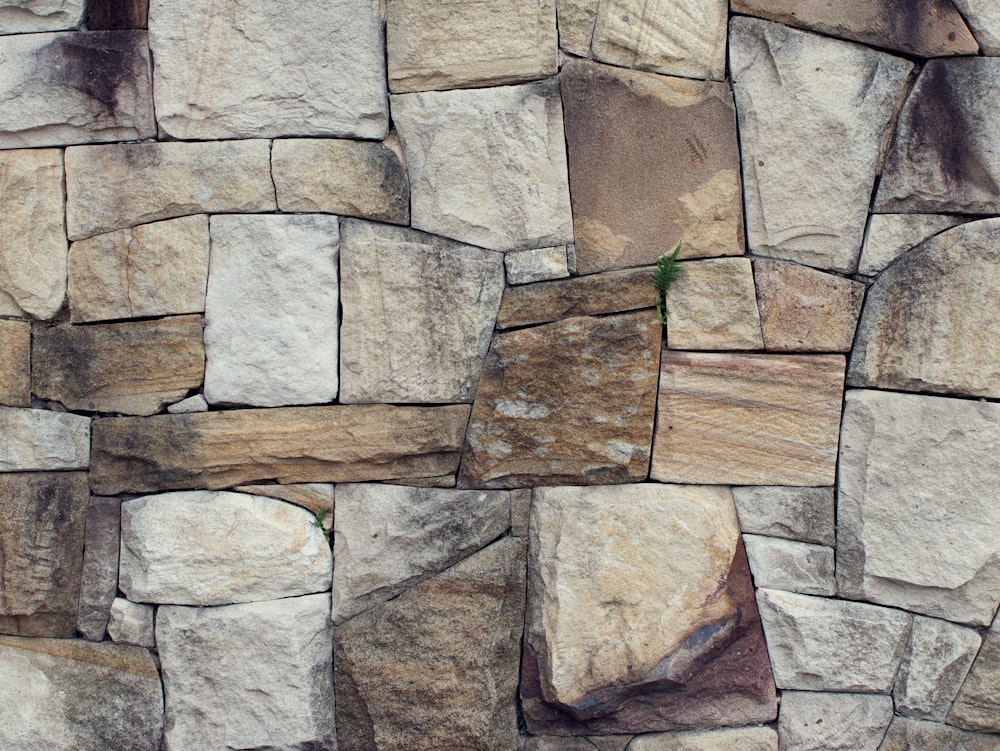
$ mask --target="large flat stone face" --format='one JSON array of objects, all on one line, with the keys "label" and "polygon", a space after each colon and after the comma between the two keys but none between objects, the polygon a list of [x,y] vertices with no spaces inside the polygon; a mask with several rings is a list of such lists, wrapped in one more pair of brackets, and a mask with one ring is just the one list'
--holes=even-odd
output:
[{"label": "large flat stone face", "polygon": [[30,403],[30,344],[31,324],[26,321],[0,319],[0,405],[18,407],[28,407]]},{"label": "large flat stone face", "polygon": [[17,34],[44,31],[54,31],[76,28],[82,20],[85,0],[3,0],[0,3],[0,34]]},{"label": "large flat stone face", "polygon": [[842,432],[839,482],[837,566],[839,591],[843,596],[865,599],[959,622],[986,625],[992,620],[1000,594],[1000,541],[995,533],[999,511],[992,500],[1000,470],[1000,405],[972,401],[871,391],[848,391]]},{"label": "large flat stone face", "polygon": [[994,733],[1000,732],[1000,619],[996,619],[987,634],[970,672],[948,715],[947,721],[965,729]]},{"label": "large flat stone face", "polygon": [[783,751],[876,751],[893,718],[893,702],[891,697],[877,694],[843,693],[832,693],[813,691],[784,691],[782,695],[778,729]]},{"label": "large flat stone face", "polygon": [[387,128],[383,34],[376,7],[368,0],[330,0],[318,5],[268,0],[226,1],[207,5],[197,0],[151,0],[149,10],[149,42],[155,60],[154,85],[157,120],[161,130],[178,139],[246,138],[287,135],[346,136],[374,139],[384,138]]},{"label": "large flat stone face", "polygon": [[10,472],[36,470],[86,469],[90,463],[90,433],[91,421],[89,417],[43,410],[0,407],[0,433],[5,439],[0,445],[0,472]]}]

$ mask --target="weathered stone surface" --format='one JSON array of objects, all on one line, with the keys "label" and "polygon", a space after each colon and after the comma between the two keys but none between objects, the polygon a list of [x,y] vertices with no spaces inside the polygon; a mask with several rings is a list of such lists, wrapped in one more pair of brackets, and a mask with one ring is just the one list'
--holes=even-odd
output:
[{"label": "weathered stone surface", "polygon": [[188,414],[208,411],[208,404],[202,394],[196,394],[192,396],[175,403],[167,407],[167,412],[171,414]]},{"label": "weathered stone surface", "polygon": [[905,255],[877,279],[870,289],[858,330],[857,344],[851,358],[847,381],[850,385],[1000,398],[1000,340],[982,335],[1000,316],[1000,297],[994,293],[1000,284],[1000,219],[988,219],[957,226],[933,238]]},{"label": "weathered stone surface", "polygon": [[145,31],[91,31],[86,33],[68,32],[0,37],[0,53],[6,62],[0,75],[0,149],[6,149],[148,138],[156,136],[150,76],[150,66]]},{"label": "weathered stone surface", "polygon": [[683,241],[682,257],[738,255],[744,251],[735,109],[727,85],[626,71],[586,62],[568,62],[561,74],[573,209],[577,267],[581,274],[651,263]]},{"label": "weathered stone surface", "polygon": [[829,547],[784,539],[752,535],[743,535],[750,567],[754,577],[755,586],[814,595],[834,596],[836,590],[835,581],[834,550]]},{"label": "weathered stone surface", "polygon": [[90,462],[90,418],[78,415],[39,410],[0,407],[0,435],[4,435],[4,440],[0,445],[0,472],[11,472],[31,470],[51,470],[86,469]]},{"label": "weathered stone surface", "polygon": [[834,483],[843,384],[844,362],[843,356],[771,356],[664,352],[662,358],[657,421],[650,477],[665,482],[716,484],[748,484],[826,486]]},{"label": "weathered stone surface", "polygon": [[62,152],[56,149],[0,151],[0,192],[4,197],[4,219],[0,226],[0,293],[9,297],[14,309],[3,310],[5,314],[20,315],[22,310],[35,318],[50,319],[62,308],[66,293],[67,255],[64,215]]},{"label": "weathered stone surface", "polygon": [[555,80],[518,86],[409,94],[392,97],[392,117],[401,137],[410,174],[411,200],[411,223],[414,228],[494,250],[513,250],[556,245],[572,241],[572,219],[568,187],[562,112],[558,85]]},{"label": "weathered stone surface", "polygon": [[984,55],[993,56],[1000,54],[1000,7],[988,0],[954,0],[955,5],[965,18],[976,37]]},{"label": "weathered stone surface", "polygon": [[502,255],[412,230],[354,220],[341,222],[342,239],[340,272],[343,308],[340,403],[441,403],[472,402],[481,368],[488,349],[505,283]]},{"label": "weathered stone surface", "polygon": [[185,415],[167,415],[148,418],[111,418],[95,421],[91,480],[93,491],[107,495],[125,492],[153,492],[166,489],[221,488],[267,480],[285,483],[310,482],[348,482],[441,476],[456,471],[470,407],[464,405],[424,408],[371,405],[224,411]]},{"label": "weathered stone surface", "polygon": [[30,403],[30,344],[31,324],[26,321],[0,319],[0,405],[16,407],[28,407]]},{"label": "weathered stone surface", "polygon": [[269,143],[264,140],[207,143],[145,143],[70,147],[65,152],[67,233],[72,240],[168,218],[203,213],[274,211],[276,205],[269,167]]},{"label": "weathered stone surface", "polygon": [[218,605],[274,599],[321,592],[331,586],[331,552],[321,531],[311,525],[312,515],[301,507],[260,496],[218,491],[181,491],[125,501],[122,505],[122,528],[119,589],[132,601],[184,605]]},{"label": "weathered stone surface", "polygon": [[26,639],[14,637],[0,637],[0,746],[7,751],[75,751],[85,749],[128,749],[132,751],[159,751],[163,724],[163,693],[154,658],[147,650],[131,646],[99,644],[61,639]]},{"label": "weathered stone surface", "polygon": [[994,532],[1000,523],[1000,510],[992,500],[1000,470],[1000,404],[873,391],[849,391],[846,397],[839,476],[837,561],[838,589],[842,596],[864,599],[954,621],[983,625],[990,624],[1000,596],[1000,540]]},{"label": "weathered stone surface", "polygon": [[557,74],[557,37],[555,0],[496,0],[486,3],[475,0],[394,0],[386,6],[386,34],[389,89],[395,93],[503,84],[548,77]]},{"label": "weathered stone surface", "polygon": [[144,415],[152,414],[201,385],[205,369],[201,317],[195,315],[143,321],[87,326],[36,326],[32,351],[32,390],[38,398],[57,401],[69,409]]},{"label": "weathered stone surface", "polygon": [[724,748],[740,749],[738,751],[778,751],[778,735],[772,727],[756,726],[754,727],[728,728],[709,730],[693,730],[639,735],[628,744],[628,751],[717,751]]},{"label": "weathered stone surface", "polygon": [[817,691],[848,691],[888,693],[905,652],[912,617],[901,611],[865,604],[766,589],[759,589],[756,597],[778,688]]},{"label": "weathered stone surface", "polygon": [[599,0],[556,0],[559,45],[562,50],[581,57],[589,57],[598,8]]},{"label": "weathered stone surface", "polygon": [[15,34],[45,31],[55,31],[76,28],[80,23],[84,13],[84,0],[0,0],[0,34]]},{"label": "weathered stone surface", "polygon": [[85,539],[81,577],[77,630],[86,638],[93,641],[102,641],[108,624],[110,609],[117,593],[120,538],[120,500],[115,498],[91,497],[87,507],[85,527]]},{"label": "weathered stone surface", "polygon": [[895,717],[878,751],[941,751],[945,749],[959,751],[999,751],[1000,741],[996,735],[987,735],[960,730],[937,722],[920,721],[903,717]]},{"label": "weathered stone surface", "polygon": [[751,263],[748,258],[685,262],[676,281],[669,291],[668,310],[667,341],[669,349],[704,350],[751,350],[764,348]]},{"label": "weathered stone surface", "polygon": [[591,736],[587,739],[600,751],[625,751],[633,736],[627,735],[606,735],[604,736]]},{"label": "weathered stone surface", "polygon": [[683,0],[649,3],[644,0],[603,0],[599,3],[592,46],[595,58],[612,64],[693,78],[708,78],[720,80],[725,76],[726,26],[728,6],[726,0]]},{"label": "weathered stone surface", "polygon": [[[997,618],[987,633],[982,647],[961,689],[948,717],[948,722],[966,729],[996,733],[1000,732],[1000,618]],[[996,740],[1000,748],[1000,739]]]},{"label": "weathered stone surface", "polygon": [[205,751],[222,748],[322,749],[335,747],[329,593],[209,608],[162,606],[157,611],[156,634],[166,696],[165,717],[166,748]]},{"label": "weathered stone surface", "polygon": [[504,260],[508,285],[518,285],[567,277],[569,273],[567,262],[567,253],[565,245],[555,247],[524,250],[511,252],[504,255]]},{"label": "weathered stone surface", "polygon": [[642,480],[647,476],[655,403],[661,327],[648,312],[601,318],[575,318],[495,336],[482,372],[468,430],[459,483],[474,487],[513,487],[543,484],[606,484]]},{"label": "weathered stone surface", "polygon": [[0,558],[0,633],[67,638],[75,636],[80,593],[88,497],[86,473],[32,473],[0,474],[0,549],[4,552]]},{"label": "weathered stone surface", "polygon": [[510,497],[511,535],[523,537],[528,535],[528,530],[533,490],[526,488],[521,488],[510,491]]},{"label": "weathered stone surface", "polygon": [[[332,513],[335,495],[334,485],[329,483],[303,483],[287,485],[245,485],[234,488],[239,492],[279,499],[305,508],[313,513],[318,514],[325,511],[328,515]],[[327,526],[332,525],[332,516],[326,520]]]},{"label": "weathered stone surface", "polygon": [[764,346],[768,351],[803,352],[849,352],[852,346],[857,323],[865,297],[865,284],[788,262],[757,258],[753,263]]},{"label": "weathered stone surface", "polygon": [[212,217],[210,224],[212,247],[205,307],[205,399],[211,404],[234,404],[272,406],[332,402],[338,391],[338,274],[339,234],[337,217],[314,215],[254,216],[229,215]]},{"label": "weathered stone surface", "polygon": [[338,743],[341,751],[360,751],[364,749],[515,749],[517,737],[516,696],[520,641],[524,608],[524,540],[507,537],[386,603],[379,605],[336,629],[334,641]]},{"label": "weathered stone surface", "polygon": [[103,30],[146,29],[147,21],[149,0],[87,0],[87,26],[89,30]]},{"label": "weathered stone surface", "polygon": [[732,488],[741,529],[745,533],[764,535],[833,546],[835,542],[834,489],[830,487],[800,487],[753,486]]},{"label": "weathered stone surface", "polygon": [[198,215],[169,220],[103,234],[73,243],[70,248],[68,293],[71,318],[74,323],[129,318],[184,314],[204,311],[209,255],[208,217]]},{"label": "weathered stone surface", "polygon": [[334,553],[336,560],[333,583],[333,620],[338,624],[394,596],[444,570],[498,538],[510,525],[510,501],[508,492],[446,489],[425,489],[375,484],[344,484],[339,487],[333,531]]},{"label": "weathered stone surface", "polygon": [[782,751],[876,751],[893,718],[893,702],[891,697],[877,694],[827,693],[811,691],[786,691],[782,693],[778,729]]},{"label": "weathered stone surface", "polygon": [[152,606],[134,603],[122,598],[115,598],[110,609],[110,617],[107,628],[109,638],[118,643],[127,643],[148,648],[155,648],[154,629],[154,610]]},{"label": "weathered stone surface", "polygon": [[918,214],[873,214],[870,218],[857,273],[872,276],[878,274],[905,252],[919,245],[931,237],[953,226],[962,223],[962,218],[948,215]]},{"label": "weathered stone surface", "polygon": [[524,747],[524,751],[595,751],[597,747],[585,738],[534,737],[526,740]]},{"label": "weathered stone surface", "polygon": [[315,6],[296,2],[275,3],[268,0],[250,0],[207,5],[197,0],[151,0],[149,10],[149,44],[155,60],[154,85],[157,121],[161,131],[180,139],[247,138],[289,135],[342,136],[382,139],[388,129],[382,28],[376,7],[368,0],[331,0]]},{"label": "weathered stone surface", "polygon": [[730,57],[737,110],[739,114],[749,244],[752,252],[842,272],[853,272],[861,244],[884,131],[912,67],[908,61],[863,47],[803,32],[761,20],[737,17],[730,23]]}]

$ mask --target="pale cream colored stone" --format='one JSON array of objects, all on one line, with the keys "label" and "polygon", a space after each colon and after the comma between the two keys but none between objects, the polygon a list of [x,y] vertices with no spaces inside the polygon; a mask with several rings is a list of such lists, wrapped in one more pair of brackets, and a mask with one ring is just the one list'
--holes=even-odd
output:
[{"label": "pale cream colored stone", "polygon": [[208,411],[209,405],[202,394],[196,394],[192,396],[175,403],[167,407],[167,412],[171,414],[186,414],[203,412]]},{"label": "pale cream colored stone", "polygon": [[873,276],[879,273],[905,252],[944,230],[961,223],[962,218],[946,215],[912,214],[873,214],[870,218],[857,273]]},{"label": "pale cream colored stone", "polygon": [[0,472],[14,472],[32,470],[53,470],[86,469],[90,462],[90,418],[85,416],[41,410],[0,407],[0,434],[5,438],[0,444]]},{"label": "pale cream colored stone", "polygon": [[556,0],[556,5],[558,24],[559,45],[562,50],[581,57],[589,57],[599,3],[599,0]]},{"label": "pale cream colored stone", "polygon": [[834,550],[829,547],[784,539],[745,534],[743,538],[755,586],[814,595],[833,596],[836,592],[834,558]]},{"label": "pale cream colored stone", "polygon": [[782,697],[778,729],[782,751],[876,751],[893,718],[893,702],[890,696],[875,694],[847,693],[832,693],[816,691],[784,691]]},{"label": "pale cream colored stone", "polygon": [[504,255],[507,280],[508,285],[518,285],[535,282],[563,278],[569,276],[569,270],[567,266],[567,252],[565,246],[534,249],[510,252]]},{"label": "pale cream colored stone", "polygon": [[134,603],[122,598],[116,597],[111,605],[107,631],[108,635],[113,642],[130,644],[151,649],[155,648],[154,627],[154,608],[149,605]]},{"label": "pale cream colored stone", "polygon": [[773,728],[764,726],[699,730],[687,730],[638,735],[627,745],[627,751],[718,751],[722,749],[738,749],[738,751],[778,751],[778,734]]},{"label": "pale cream colored stone", "polygon": [[748,258],[685,262],[679,266],[680,272],[676,281],[671,288],[666,302],[669,313],[667,327],[667,340],[669,349],[688,350],[758,350],[764,348],[751,263]]},{"label": "pale cream colored stone", "polygon": [[0,405],[15,407],[30,407],[30,347],[31,325],[26,321],[0,319]]},{"label": "pale cream colored stone", "polygon": [[773,486],[753,487],[733,487],[737,511],[743,532],[808,542],[831,546],[835,544],[834,487],[787,487]]},{"label": "pale cream colored stone", "polygon": [[77,27],[82,20],[84,13],[84,0],[1,0],[0,5],[0,34],[15,34],[45,31],[55,31]]}]

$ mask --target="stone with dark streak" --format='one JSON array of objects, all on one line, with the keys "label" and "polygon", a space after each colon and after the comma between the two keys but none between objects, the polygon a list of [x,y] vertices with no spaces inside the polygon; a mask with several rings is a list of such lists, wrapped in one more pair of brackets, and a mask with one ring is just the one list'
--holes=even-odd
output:
[{"label": "stone with dark streak", "polygon": [[147,21],[149,0],[87,0],[87,26],[91,31],[101,30],[146,29]]},{"label": "stone with dark streak", "polygon": [[117,593],[121,514],[121,500],[116,498],[92,497],[87,507],[86,522],[86,532],[77,628],[85,638],[95,641],[103,640],[108,623],[110,609]]}]

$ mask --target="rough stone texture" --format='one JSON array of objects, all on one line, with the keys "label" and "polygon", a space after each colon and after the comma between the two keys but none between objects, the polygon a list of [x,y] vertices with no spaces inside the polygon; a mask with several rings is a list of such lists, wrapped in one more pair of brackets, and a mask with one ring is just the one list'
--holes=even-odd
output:
[{"label": "rough stone texture", "polygon": [[533,249],[512,252],[504,255],[507,283],[511,285],[520,285],[535,282],[563,278],[569,276],[569,271],[567,263],[567,251],[565,246],[555,246],[557,247]]},{"label": "rough stone texture", "polygon": [[778,688],[817,691],[849,691],[888,694],[906,648],[911,622],[911,615],[896,610],[865,604],[765,589],[759,589],[756,597]]},{"label": "rough stone texture", "polygon": [[28,407],[30,403],[30,344],[31,324],[26,321],[0,319],[0,405],[16,407]]},{"label": "rough stone texture", "polygon": [[600,751],[625,751],[633,736],[627,735],[608,735],[606,736],[591,736],[587,739]]},{"label": "rough stone texture", "polygon": [[744,251],[735,108],[727,85],[625,71],[588,62],[567,62],[561,75],[574,220],[577,269],[581,274],[651,263],[683,241],[681,257],[739,255]]},{"label": "rough stone texture", "polygon": [[0,37],[0,54],[6,63],[0,71],[0,149],[5,149],[150,138],[157,135],[153,115],[149,59],[145,31],[89,31],[23,35]]},{"label": "rough stone texture", "polygon": [[122,598],[115,598],[110,609],[110,619],[107,627],[108,635],[114,642],[132,644],[143,647],[150,648],[155,648],[154,629],[154,610],[152,606],[133,603]]},{"label": "rough stone texture", "polygon": [[196,394],[192,396],[168,406],[166,411],[170,414],[188,414],[208,411],[208,404],[202,394]]},{"label": "rough stone texture", "polygon": [[581,57],[589,57],[597,14],[599,0],[556,0],[559,44],[562,50]]},{"label": "rough stone texture", "polygon": [[983,625],[990,624],[1000,596],[1000,539],[996,534],[1000,511],[992,500],[1000,470],[1000,404],[873,391],[848,391],[842,432],[839,481],[837,557],[838,588],[842,596],[864,599],[954,621]]},{"label": "rough stone texture", "polygon": [[0,152],[0,192],[4,197],[4,218],[0,226],[0,296],[8,297],[13,308],[2,312],[13,315],[22,315],[21,311],[37,318],[48,319],[54,316],[63,305],[66,291],[67,255],[64,215],[62,152],[54,149]]},{"label": "rough stone texture", "polygon": [[754,577],[755,586],[814,595],[834,596],[836,590],[835,579],[834,550],[829,547],[796,541],[753,535],[743,535],[750,567]]},{"label": "rough stone texture", "polygon": [[4,440],[0,445],[0,472],[35,470],[52,470],[85,469],[90,465],[90,417],[40,410],[0,407],[0,435],[4,435]]},{"label": "rough stone texture", "polygon": [[736,103],[740,121],[748,238],[752,253],[781,258],[836,271],[853,272],[860,249],[884,131],[912,67],[909,62],[876,51],[756,19],[737,17],[730,24],[730,57]]},{"label": "rough stone texture", "polygon": [[[279,499],[307,509],[316,515],[321,512],[332,513],[335,495],[334,485],[329,483],[303,483],[288,485],[249,485],[239,486],[234,489],[239,492]],[[326,521],[325,525],[328,529],[334,520],[330,516]]]},{"label": "rough stone texture", "polygon": [[110,608],[117,592],[120,537],[120,500],[115,498],[91,497],[87,507],[85,527],[85,539],[81,577],[77,630],[86,638],[93,641],[103,640],[109,619]]},{"label": "rough stone texture", "polygon": [[467,434],[459,482],[472,487],[517,487],[526,485],[603,484],[644,480],[648,469],[655,403],[661,327],[648,312],[601,318],[573,318],[546,325],[496,335],[483,368]]},{"label": "rough stone texture", "polygon": [[218,605],[274,599],[321,592],[331,586],[331,552],[321,531],[311,525],[312,515],[301,507],[260,496],[218,491],[182,491],[125,501],[122,505],[122,527],[119,588],[131,601],[185,605]]},{"label": "rough stone texture", "polygon": [[71,318],[74,323],[204,312],[209,256],[208,218],[204,216],[190,216],[107,233],[73,243],[70,249],[68,293]]},{"label": "rough stone texture", "polygon": [[524,609],[524,540],[507,537],[386,603],[379,605],[335,630],[334,647],[338,742],[341,751],[406,748],[421,751],[436,749],[515,749],[517,738],[516,696],[520,641]]},{"label": "rough stone texture", "polygon": [[1000,741],[996,735],[987,735],[960,730],[940,723],[915,720],[902,717],[895,717],[879,751],[941,751],[945,749],[957,751],[999,751]]},{"label": "rough stone texture", "polygon": [[670,290],[667,306],[669,311],[667,330],[667,341],[669,349],[706,350],[744,350],[763,349],[764,345],[754,285],[754,277],[749,259],[738,258],[683,263],[676,281]]},{"label": "rough stone texture", "polygon": [[900,114],[892,144],[887,156],[875,204],[875,211],[890,213],[920,213],[953,212],[971,214],[994,214],[1000,211],[1000,134],[995,127],[995,102],[1000,93],[1000,60],[995,58],[964,57],[952,59],[927,61]]},{"label": "rough stone texture", "polygon": [[16,34],[45,31],[55,31],[76,28],[80,23],[84,13],[84,0],[0,0],[0,34]]},{"label": "rough stone texture", "polygon": [[163,724],[163,693],[154,659],[148,651],[137,647],[51,639],[27,639],[0,636],[0,746],[7,751],[87,751],[101,749],[128,749],[132,751],[159,751]]},{"label": "rough stone texture", "polygon": [[201,385],[205,369],[201,316],[182,316],[157,320],[83,326],[35,326],[32,353],[32,390],[38,398],[58,401],[69,409],[142,415],[154,414]]},{"label": "rough stone texture", "polygon": [[873,276],[879,273],[908,250],[919,245],[931,237],[963,221],[961,217],[927,214],[873,214],[869,220],[869,225],[862,251],[857,273]]},{"label": "rough stone texture", "polygon": [[592,46],[595,59],[617,65],[694,78],[722,79],[725,75],[727,2],[723,0],[657,0],[651,3],[644,0],[601,0],[598,8]]},{"label": "rough stone texture", "polygon": [[87,25],[89,30],[103,30],[146,29],[147,21],[149,0],[87,0]]},{"label": "rough stone texture", "polygon": [[166,748],[190,751],[208,751],[221,748],[335,749],[329,593],[302,597],[208,608],[161,606],[157,612],[156,633],[166,698],[165,715]]},{"label": "rough stone texture", "polygon": [[30,473],[0,474],[0,552],[0,633],[67,638],[75,636],[80,593],[88,498],[86,473],[66,473]]},{"label": "rough stone texture", "polygon": [[543,78],[557,74],[557,37],[555,0],[496,0],[486,3],[476,0],[395,0],[387,4],[385,14],[389,89],[395,93],[495,85]]},{"label": "rough stone texture", "polygon": [[345,136],[372,139],[384,138],[388,128],[382,29],[376,6],[368,0],[329,0],[319,5],[265,0],[233,1],[206,4],[197,0],[151,0],[149,11],[149,43],[155,61],[154,86],[157,121],[162,132],[179,139],[248,138],[290,135]]},{"label": "rough stone texture", "polygon": [[834,489],[830,487],[785,487],[764,486],[760,487],[734,487],[733,492],[742,532],[803,541],[828,546],[835,545]]},{"label": "rough stone texture", "polygon": [[562,112],[558,84],[555,80],[518,86],[409,94],[392,97],[392,117],[402,140],[410,174],[411,196],[411,223],[414,228],[494,250],[514,250],[556,245],[572,241],[572,219],[568,186]]},{"label": "rough stone texture", "polygon": [[[185,415],[167,415],[148,418],[110,418],[95,421],[93,444],[93,463],[90,479],[94,492],[109,495],[125,492],[153,492],[166,489],[221,488],[267,480],[285,483],[310,482],[344,482],[441,476],[456,471],[470,408],[465,405],[424,408],[371,405],[224,411]],[[0,411],[0,428],[4,422],[4,413]]]},{"label": "rough stone texture", "polygon": [[338,354],[339,294],[338,275],[339,235],[337,218],[323,215],[259,216],[214,216],[210,223],[212,247],[205,307],[205,399],[211,404],[234,404],[272,406],[332,402],[338,389]]},{"label": "rough stone texture", "polygon": [[527,739],[524,746],[524,751],[594,751],[597,747],[586,738],[533,737]]},{"label": "rough stone texture", "polygon": [[778,735],[772,727],[756,726],[754,727],[728,728],[709,730],[695,730],[648,734],[635,737],[628,746],[628,751],[717,751],[724,748],[735,749],[742,751],[778,751]]},{"label": "rough stone texture", "polygon": [[983,641],[976,630],[940,620],[914,616],[908,652],[902,663],[893,691],[897,713],[921,719],[944,721]]},{"label": "rough stone texture", "polygon": [[865,297],[865,284],[791,263],[758,258],[753,264],[764,346],[768,351],[799,352],[849,352],[852,346],[857,323]]},{"label": "rough stone texture", "polygon": [[[960,691],[948,717],[948,722],[966,729],[996,733],[1000,732],[1000,618],[997,618],[987,633],[982,647]],[[996,740],[1000,748],[1000,739]]]},{"label": "rough stone texture", "polygon": [[502,255],[412,230],[346,219],[341,223],[342,239],[340,271],[343,307],[340,403],[452,403],[473,401],[481,368],[488,349],[505,283]]},{"label": "rough stone texture", "polygon": [[782,693],[778,729],[782,751],[877,751],[884,735],[893,719],[893,702],[891,697],[877,694],[829,693],[809,691],[786,691]]},{"label": "rough stone texture", "polygon": [[1000,54],[1000,8],[990,0],[954,0],[955,5],[965,18],[976,37],[984,55],[993,56]]},{"label": "rough stone texture", "polygon": [[683,483],[828,486],[834,482],[843,384],[844,362],[843,356],[773,356],[663,352],[651,477],[659,481]]},{"label": "rough stone texture", "polygon": [[68,239],[76,240],[119,229],[169,218],[201,213],[239,213],[276,210],[274,188],[270,178],[268,140],[208,143],[140,143],[70,147],[65,151]]},{"label": "rough stone texture", "polygon": [[523,537],[528,535],[528,530],[533,490],[525,488],[510,490],[510,497],[511,535]]},{"label": "rough stone texture", "polygon": [[995,292],[1000,284],[1000,219],[988,219],[957,226],[929,240],[887,269],[870,288],[848,374],[849,385],[1000,398],[1000,339],[982,335],[1000,316],[1000,297]]}]

